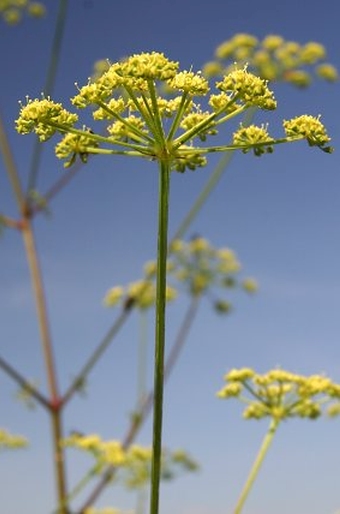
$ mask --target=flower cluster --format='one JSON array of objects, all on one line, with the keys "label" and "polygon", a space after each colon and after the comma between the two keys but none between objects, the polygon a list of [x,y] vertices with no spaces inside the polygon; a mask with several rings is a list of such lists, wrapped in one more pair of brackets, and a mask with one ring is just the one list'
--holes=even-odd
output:
[{"label": "flower cluster", "polygon": [[310,42],[302,45],[294,41],[288,41],[277,35],[268,35],[261,41],[252,35],[239,33],[229,40],[224,42],[216,48],[214,61],[206,63],[203,70],[205,75],[209,77],[224,76],[236,67],[242,69],[246,63],[253,73],[265,79],[272,81],[284,81],[301,88],[309,86],[313,77],[313,73],[318,77],[330,82],[338,81],[338,73],[335,67],[326,61],[326,50],[320,43]]},{"label": "flower cluster", "polygon": [[11,25],[15,25],[20,22],[24,12],[30,16],[37,18],[44,16],[45,12],[45,6],[40,2],[28,0],[0,0],[0,15],[7,24]]},{"label": "flower cluster", "polygon": [[[187,242],[180,240],[173,241],[170,248],[171,254],[171,274],[179,281],[184,284],[191,296],[199,296],[207,293],[212,294],[213,287],[220,287],[229,289],[239,286],[243,287],[248,292],[255,292],[257,288],[256,283],[253,279],[248,279],[238,282],[235,276],[241,271],[241,266],[234,252],[230,249],[225,247],[217,249],[212,246],[207,239],[200,237],[194,237],[191,241]],[[218,299],[214,303],[216,309],[220,312],[228,312],[231,307],[231,303]]]},{"label": "flower cluster", "polygon": [[[267,130],[267,126],[261,125],[260,127],[252,125],[245,127],[241,124],[239,129],[233,134],[233,143],[236,145],[244,145],[243,153],[246,153],[252,149],[255,155],[259,156],[265,153],[273,153],[273,146],[270,144],[274,142],[274,140],[269,134]],[[250,148],[249,145],[253,145]]]},{"label": "flower cluster", "polygon": [[[213,304],[216,311],[220,313],[228,313],[231,309],[231,302],[215,297],[214,288],[233,289],[239,287],[251,294],[257,291],[257,282],[252,278],[248,278],[238,281],[236,275],[241,271],[241,266],[234,252],[228,248],[215,249],[205,238],[195,237],[190,241],[174,240],[170,246],[167,267],[168,280],[174,280],[184,285],[186,290],[191,296],[196,297],[205,294],[213,298]],[[144,267],[145,279],[129,285],[126,289],[121,286],[115,286],[108,291],[104,299],[104,305],[108,307],[134,302],[141,310],[155,305],[156,291],[154,282],[156,277],[157,269],[155,261],[150,261]],[[175,287],[167,284],[167,301],[173,301],[177,296],[178,283]]]},{"label": "flower cluster", "polygon": [[0,450],[5,449],[16,449],[25,447],[29,444],[26,438],[22,436],[10,434],[9,432],[4,429],[0,429]]},{"label": "flower cluster", "polygon": [[56,131],[66,132],[75,125],[78,119],[78,115],[70,113],[70,112],[63,108],[62,104],[53,102],[50,97],[32,100],[28,98],[27,99],[26,105],[21,104],[20,116],[16,123],[16,128],[19,133],[23,134],[27,134],[33,131],[38,135],[40,141],[46,141],[54,135]]},{"label": "flower cluster", "polygon": [[89,507],[85,509],[84,514],[123,514],[123,512],[119,509],[108,507],[98,509],[93,507]]},{"label": "flower cluster", "polygon": [[262,109],[272,110],[276,108],[276,102],[274,98],[273,92],[268,89],[266,80],[260,78],[247,71],[246,67],[243,69],[236,69],[224,76],[222,82],[217,82],[216,87],[227,94],[231,94],[233,99],[235,97],[250,106],[256,106]]},{"label": "flower cluster", "polygon": [[[48,97],[34,100],[28,99],[25,105],[21,104],[20,115],[16,122],[16,129],[20,134],[36,133],[41,141],[46,141],[57,132],[65,136],[56,146],[56,157],[65,160],[65,167],[73,164],[77,156],[85,163],[90,154],[113,154],[126,155],[164,162],[173,170],[181,172],[205,166],[207,152],[228,151],[239,148],[243,151],[254,147],[256,156],[264,153],[263,146],[271,152],[274,145],[263,145],[269,142],[275,144],[284,140],[271,141],[264,127],[238,132],[232,146],[210,147],[194,147],[194,141],[206,142],[207,138],[217,134],[219,125],[253,106],[263,109],[275,110],[276,102],[265,80],[249,72],[246,67],[232,70],[215,84],[219,94],[211,94],[206,101],[210,109],[203,111],[194,98],[210,94],[208,82],[201,74],[190,71],[178,71],[179,63],[167,59],[162,53],[152,52],[133,55],[122,61],[109,65],[108,69],[99,77],[78,88],[78,93],[70,102],[80,110],[91,106],[93,119],[106,121],[106,134],[102,135],[85,126],[81,129],[74,127],[79,117]],[[289,141],[306,137],[314,145],[318,145],[319,137],[313,133],[313,126],[306,116],[309,126],[305,135],[299,130],[296,137],[290,136]],[[165,98],[159,94],[160,86],[166,84],[175,94],[175,98]],[[314,129],[320,132],[319,125],[314,123]]]},{"label": "flower cluster", "polygon": [[[66,159],[71,155],[70,161],[66,162],[65,167],[71,166],[75,161],[77,154],[83,163],[87,163],[88,155],[97,148],[98,148],[99,144],[98,142],[93,140],[90,136],[91,134],[91,130],[83,126],[83,133],[79,134],[68,133],[55,147],[55,153],[58,158],[62,159]],[[89,135],[85,135],[87,131]]]},{"label": "flower cluster", "polygon": [[280,421],[289,418],[296,417],[314,419],[318,418],[322,413],[322,407],[327,406],[326,412],[332,416],[340,414],[340,385],[333,382],[325,376],[321,375],[302,376],[280,369],[274,369],[262,375],[249,368],[233,369],[226,374],[224,378],[226,385],[216,394],[221,399],[237,398],[247,404],[242,416],[247,419],[261,419],[265,417],[270,417],[276,421]]},{"label": "flower cluster", "polygon": [[[95,472],[99,474],[108,466],[114,466],[119,472],[118,476],[127,487],[133,489],[141,487],[148,483],[150,479],[152,455],[152,448],[138,445],[133,445],[126,449],[118,440],[113,440],[103,441],[97,434],[85,435],[75,433],[63,441],[64,446],[78,449],[87,453],[95,459]],[[194,471],[198,469],[197,463],[183,450],[178,450],[171,452],[165,448],[162,453],[162,480],[168,480],[174,478],[178,471]]]},{"label": "flower cluster", "polygon": [[[121,304],[123,301],[124,305],[133,303],[142,310],[147,309],[155,305],[156,299],[156,287],[154,281],[147,278],[146,279],[134,282],[130,284],[125,288],[121,286],[116,286],[109,289],[104,298],[103,302],[106,307],[112,307]],[[177,296],[177,292],[175,288],[168,285],[166,288],[166,301],[169,302],[175,300]]]},{"label": "flower cluster", "polygon": [[[215,249],[205,238],[195,237],[190,241],[174,240],[170,246],[167,267],[168,280],[174,280],[184,285],[187,292],[195,298],[204,294],[212,299],[215,310],[220,313],[229,313],[232,307],[230,301],[215,297],[215,288],[227,289],[235,289],[239,287],[250,294],[255,293],[258,287],[256,280],[252,278],[246,278],[238,281],[236,277],[241,270],[241,266],[234,252],[228,248]],[[107,293],[104,299],[104,305],[110,307],[122,304],[126,305],[133,301],[140,309],[148,308],[154,305],[156,296],[155,281],[157,270],[155,261],[150,261],[144,267],[145,279],[129,285],[126,289],[121,286],[112,287]],[[167,301],[174,300],[177,296],[178,283],[175,287],[167,284]]]},{"label": "flower cluster", "polygon": [[320,117],[315,117],[307,115],[303,115],[289,120],[284,121],[283,125],[288,138],[294,138],[299,136],[305,138],[310,146],[317,146],[327,153],[331,152],[332,148],[324,145],[330,142],[330,138],[327,133],[325,128],[320,121]]}]

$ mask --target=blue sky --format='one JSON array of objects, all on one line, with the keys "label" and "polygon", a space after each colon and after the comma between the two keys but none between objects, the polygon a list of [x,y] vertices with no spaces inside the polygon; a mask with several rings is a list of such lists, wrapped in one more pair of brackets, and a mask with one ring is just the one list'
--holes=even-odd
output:
[{"label": "blue sky", "polygon": [[[316,82],[308,90],[300,91],[287,84],[275,86],[278,112],[259,114],[257,119],[279,128],[278,120],[301,114],[321,115],[336,150],[331,156],[301,143],[277,148],[273,154],[257,158],[251,155],[236,155],[216,190],[189,230],[188,236],[199,232],[217,246],[228,246],[235,250],[243,266],[243,274],[256,277],[261,287],[257,295],[251,298],[241,293],[233,294],[234,313],[226,318],[216,317],[207,301],[203,301],[184,353],[167,387],[163,442],[170,448],[184,447],[202,464],[199,474],[183,477],[161,489],[161,514],[230,514],[267,425],[241,419],[241,405],[215,399],[226,369],[249,365],[263,372],[278,365],[298,373],[326,373],[340,383],[339,307],[340,287],[339,256],[340,187],[339,166],[339,86]],[[49,312],[61,388],[64,389],[115,319],[116,311],[102,308],[102,298],[109,287],[139,279],[143,263],[154,257],[156,244],[157,169],[150,163],[96,157],[80,170],[76,178],[51,204],[52,217],[37,217],[35,226],[48,299]],[[95,61],[104,57],[114,61],[137,51],[162,51],[185,67],[199,69],[211,58],[217,45],[241,31],[260,37],[273,33],[298,42],[318,41],[326,46],[330,61],[340,68],[339,5],[335,0],[303,2],[299,0],[282,2],[172,0],[115,2],[109,0],[71,1],[53,99],[65,102],[75,93],[74,82],[85,83]],[[244,514],[333,514],[340,512],[338,435],[340,421],[288,422],[281,427]],[[0,377],[0,425],[31,440],[30,450],[0,455],[1,511],[7,514],[51,514],[54,494],[50,456],[49,423],[41,409],[30,412],[13,399],[17,387],[1,372]],[[105,438],[122,438],[135,398],[139,317],[135,312],[89,379],[87,399],[77,398],[65,414],[65,431],[99,432]],[[24,184],[32,150],[33,136],[20,137],[13,129],[20,99],[38,96],[43,88],[58,2],[46,0],[47,18],[40,20],[25,19],[17,28],[1,25],[2,71],[0,107]],[[19,234],[8,229],[0,242],[1,355],[45,389],[45,378],[27,267]],[[170,219],[170,234],[174,232],[218,161],[213,157],[206,168],[172,176]],[[44,145],[38,188],[42,193],[65,172],[53,154],[53,142]],[[98,503],[129,510],[135,507],[135,496],[112,486]],[[0,212],[17,215],[2,163],[0,163]],[[187,303],[187,298],[169,308],[168,345],[173,339]],[[78,476],[85,461],[70,453],[70,480]],[[138,441],[150,444],[150,423],[146,424]],[[152,374],[152,315],[150,319],[149,382]]]}]

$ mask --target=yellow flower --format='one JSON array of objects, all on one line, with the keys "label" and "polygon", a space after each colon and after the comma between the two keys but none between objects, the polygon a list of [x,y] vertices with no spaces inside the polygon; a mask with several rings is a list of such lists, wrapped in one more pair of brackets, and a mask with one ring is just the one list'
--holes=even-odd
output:
[{"label": "yellow flower", "polygon": [[58,129],[58,127],[64,128],[71,128],[78,119],[78,116],[69,112],[63,108],[62,104],[54,102],[49,98],[36,99],[32,100],[28,98],[26,105],[21,104],[21,107],[19,117],[16,121],[16,128],[19,133],[23,134],[27,134],[34,131],[39,137],[40,141],[47,141]]},{"label": "yellow flower", "polygon": [[83,127],[84,134],[76,134],[70,133],[66,134],[62,140],[56,145],[55,150],[56,157],[60,159],[66,159],[70,156],[70,160],[64,163],[64,167],[68,167],[72,165],[75,160],[78,154],[82,162],[86,163],[88,158],[88,153],[94,149],[98,147],[98,142],[94,140],[91,136],[91,130],[85,127]]},{"label": "yellow flower", "polygon": [[176,74],[172,79],[168,81],[168,85],[173,89],[177,89],[191,94],[192,95],[205,95],[209,90],[209,86],[207,80],[202,76],[199,73],[195,74],[190,71],[184,71]]},{"label": "yellow flower", "polygon": [[194,253],[198,253],[204,251],[206,251],[210,249],[210,245],[208,241],[205,239],[201,237],[196,237],[189,242],[189,251],[193,252]]},{"label": "yellow flower", "polygon": [[258,283],[255,279],[251,278],[247,278],[242,281],[242,285],[244,290],[249,293],[253,293],[257,292],[258,288]]},{"label": "yellow flower", "polygon": [[308,115],[302,115],[289,120],[284,121],[283,124],[287,137],[296,137],[301,136],[305,138],[310,146],[319,146],[323,150],[328,152],[332,150],[330,147],[324,147],[324,145],[330,141],[330,137],[327,134],[326,130],[324,126],[320,120],[320,116],[316,117]]},{"label": "yellow flower", "polygon": [[112,119],[113,114],[120,114],[126,109],[126,104],[123,98],[119,97],[118,99],[112,98],[106,103],[105,107],[100,107],[93,112],[93,117],[95,120]]},{"label": "yellow flower", "polygon": [[153,52],[150,53],[146,53],[136,54],[129,57],[122,63],[121,68],[123,76],[129,76],[137,78],[156,80],[169,80],[175,76],[180,63],[167,59],[163,53]]},{"label": "yellow flower", "polygon": [[311,75],[305,71],[303,70],[289,70],[284,73],[284,75],[286,80],[291,83],[301,88],[309,86],[311,82]]},{"label": "yellow flower", "polygon": [[215,61],[205,63],[203,69],[203,75],[209,78],[222,74],[222,69],[223,69],[221,64]]},{"label": "yellow flower", "polygon": [[106,307],[112,307],[118,304],[121,300],[124,294],[124,290],[121,286],[117,286],[110,289],[105,296],[103,302]]},{"label": "yellow flower", "polygon": [[168,285],[166,287],[166,301],[172,301],[176,299],[177,297],[177,293],[176,289]]},{"label": "yellow flower", "polygon": [[86,450],[96,450],[100,448],[101,442],[101,438],[96,434],[89,434],[91,435],[83,436],[79,436],[75,442],[76,447]]},{"label": "yellow flower", "polygon": [[[245,127],[241,124],[239,129],[233,134],[233,144],[237,146],[238,145],[245,146],[242,153],[247,153],[252,149],[255,155],[258,156],[262,155],[264,153],[273,153],[273,146],[269,144],[275,141],[269,134],[267,130],[267,126],[258,126],[252,125]],[[253,148],[249,147],[249,145],[253,145]]]},{"label": "yellow flower", "polygon": [[122,514],[122,512],[121,510],[109,507],[97,509],[93,507],[89,507],[85,509],[84,514]]},{"label": "yellow flower", "polygon": [[115,466],[123,466],[126,462],[126,453],[119,441],[109,440],[101,443],[100,448],[101,453],[102,451],[102,460],[107,464]]},{"label": "yellow flower", "polygon": [[275,50],[279,47],[284,43],[284,39],[281,36],[277,35],[267,35],[262,41],[262,47],[267,50],[271,51]]},{"label": "yellow flower", "polygon": [[332,65],[328,63],[322,63],[324,64],[319,64],[316,68],[316,72],[318,76],[330,82],[334,82],[338,80],[339,76],[337,71],[335,67]]},{"label": "yellow flower", "polygon": [[[302,376],[280,369],[274,369],[264,374],[258,374],[247,368],[234,369],[225,375],[224,380],[228,383],[217,394],[219,398],[226,399],[236,396],[247,405],[243,413],[245,419],[260,419],[264,417],[270,417],[277,421],[292,417],[315,419],[322,415],[322,406],[326,405],[325,412],[334,416],[340,413],[339,403],[340,397],[340,385],[334,383],[327,377],[320,375]],[[243,395],[239,395],[242,389]],[[236,385],[240,387],[230,387]]]},{"label": "yellow flower", "polygon": [[231,383],[222,388],[217,394],[218,397],[223,399],[233,397],[238,397],[241,392],[243,388],[241,384],[236,382],[235,383]]},{"label": "yellow flower", "polygon": [[309,42],[303,46],[300,53],[300,57],[301,61],[307,64],[313,64],[319,60],[324,59],[326,56],[326,52],[324,46],[318,43],[314,42]]},{"label": "yellow flower", "polygon": [[233,92],[237,99],[240,99],[248,105],[252,105],[257,106],[262,109],[267,109],[271,110],[276,108],[276,103],[273,92],[269,90],[266,81],[256,76],[244,69],[239,69],[233,71],[224,77],[221,82],[216,83],[216,87],[222,91],[227,93]]},{"label": "yellow flower", "polygon": [[255,371],[250,368],[242,368],[240,369],[233,369],[226,374],[224,378],[226,381],[230,381],[234,382],[235,381],[239,381],[241,382],[247,380],[255,376]]},{"label": "yellow flower", "polygon": [[4,429],[0,429],[0,450],[5,449],[16,449],[25,447],[29,444],[26,438],[22,436],[10,434],[9,432]]}]

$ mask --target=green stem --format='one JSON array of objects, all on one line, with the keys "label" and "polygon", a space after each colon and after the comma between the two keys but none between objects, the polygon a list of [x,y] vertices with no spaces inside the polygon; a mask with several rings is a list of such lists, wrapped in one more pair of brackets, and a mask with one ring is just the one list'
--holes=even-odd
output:
[{"label": "green stem", "polygon": [[48,410],[51,408],[50,404],[47,398],[37,390],[35,388],[26,378],[22,375],[10,364],[1,357],[0,358],[0,368],[8,374],[20,387],[26,391],[39,403]]},{"label": "green stem", "polygon": [[264,438],[262,444],[249,474],[245,485],[239,497],[238,502],[234,511],[234,514],[241,514],[243,506],[247,498],[259,471],[268,450],[272,442],[274,436],[279,425],[280,421],[279,419],[272,419],[267,433]]},{"label": "green stem", "polygon": [[8,177],[12,187],[19,210],[22,214],[24,208],[25,200],[23,192],[12,152],[5,129],[1,114],[0,116],[0,151],[2,155]]},{"label": "green stem", "polygon": [[161,473],[162,426],[164,377],[165,323],[166,291],[166,271],[167,249],[168,218],[169,202],[170,164],[166,161],[161,161],[159,171],[159,197],[158,220],[158,238],[157,263],[156,309],[155,346],[154,379],[154,406],[153,429],[153,450],[151,476],[151,485],[150,514],[158,514],[159,506],[159,493]]}]

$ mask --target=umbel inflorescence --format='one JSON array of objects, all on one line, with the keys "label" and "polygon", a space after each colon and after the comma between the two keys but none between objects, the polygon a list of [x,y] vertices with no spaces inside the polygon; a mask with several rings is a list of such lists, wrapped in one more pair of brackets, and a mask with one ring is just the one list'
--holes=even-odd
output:
[{"label": "umbel inflorescence", "polygon": [[271,34],[260,40],[252,34],[238,33],[218,46],[215,51],[214,60],[206,63],[203,69],[205,76],[217,78],[236,68],[241,68],[246,64],[253,73],[271,82],[283,81],[303,89],[310,85],[315,76],[329,82],[335,82],[339,80],[337,69],[328,61],[325,47],[319,43],[311,41],[302,45],[295,41],[286,40],[279,35]]},{"label": "umbel inflorescence", "polygon": [[337,416],[340,412],[340,385],[323,375],[314,375],[308,376],[298,375],[282,369],[274,369],[264,374],[260,374],[249,368],[231,369],[224,377],[226,384],[216,395],[223,399],[237,398],[247,405],[242,415],[247,419],[260,419],[269,417],[277,421],[281,421],[288,418],[297,417],[315,419],[323,414],[323,407],[329,416]]},{"label": "umbel inflorescence", "polygon": [[[174,240],[171,244],[169,250],[170,255],[167,261],[167,275],[166,298],[167,302],[175,300],[180,286],[184,286],[184,290],[192,297],[208,296],[212,301],[214,309],[221,314],[228,314],[232,308],[231,302],[220,297],[220,291],[242,289],[251,295],[257,291],[257,283],[251,276],[241,280],[237,277],[241,269],[241,265],[233,251],[229,248],[214,248],[207,239],[199,236],[193,238],[188,242],[178,239]],[[110,288],[104,299],[104,306],[111,307],[133,301],[139,309],[148,309],[156,304],[156,287],[155,282],[157,271],[157,263],[149,260],[144,267],[144,279],[130,284],[126,287],[118,286]],[[171,284],[175,283],[176,287]]]},{"label": "umbel inflorescence", "polygon": [[[78,109],[91,108],[93,120],[106,122],[106,135],[101,135],[92,128],[84,125],[77,127],[79,116],[65,109],[62,104],[54,102],[51,98],[27,99],[26,104],[22,104],[19,117],[16,121],[16,130],[23,135],[34,131],[41,141],[47,141],[57,132],[64,137],[55,147],[56,157],[66,160],[65,167],[73,164],[77,156],[85,163],[90,154],[119,154],[166,162],[176,171],[193,170],[206,164],[206,154],[210,152],[221,152],[239,149],[246,152],[252,149],[256,155],[272,151],[275,144],[306,139],[310,145],[317,146],[326,151],[331,151],[327,144],[331,141],[318,117],[304,115],[284,122],[285,138],[276,139],[269,135],[267,126],[242,126],[234,133],[232,145],[212,146],[201,146],[209,137],[218,133],[219,126],[251,107],[267,110],[276,109],[276,100],[266,81],[248,72],[246,68],[233,70],[215,84],[216,90],[211,94],[209,83],[199,72],[179,71],[179,63],[168,59],[162,53],[152,52],[134,55],[111,65],[105,73],[82,87],[78,87],[78,93],[71,100],[72,105]],[[161,95],[162,86],[170,88],[174,95],[171,99]],[[207,106],[204,110],[197,101],[197,97]]]}]

